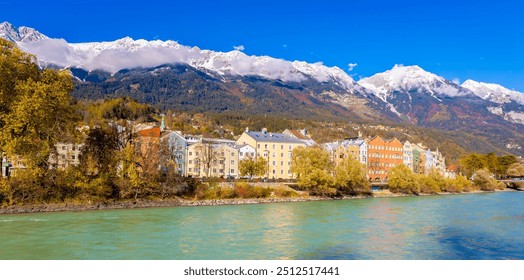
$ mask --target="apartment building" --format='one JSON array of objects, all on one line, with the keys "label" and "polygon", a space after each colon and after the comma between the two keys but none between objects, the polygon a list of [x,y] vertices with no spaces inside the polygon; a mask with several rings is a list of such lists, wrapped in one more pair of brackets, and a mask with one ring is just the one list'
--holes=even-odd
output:
[{"label": "apartment building", "polygon": [[413,170],[413,149],[412,145],[409,141],[405,141],[403,145],[403,164],[408,167],[412,172]]},{"label": "apartment building", "polygon": [[274,179],[290,179],[294,178],[294,174],[291,173],[290,169],[291,165],[292,151],[297,147],[306,147],[306,143],[301,140],[282,133],[272,133],[267,131],[267,129],[262,129],[262,131],[250,131],[247,129],[236,142],[237,145],[249,145],[255,148],[256,153],[256,157],[264,157],[266,160],[268,165],[267,178]]},{"label": "apartment building", "polygon": [[389,170],[395,166],[403,164],[403,145],[397,138],[389,139],[384,139],[379,136],[377,136],[369,140],[368,145],[368,177],[373,180],[386,180],[388,177]]},{"label": "apartment building", "polygon": [[234,178],[239,178],[239,150],[234,146],[227,143],[220,143],[208,141],[201,141],[187,146],[186,157],[186,175],[193,177],[211,177]]}]

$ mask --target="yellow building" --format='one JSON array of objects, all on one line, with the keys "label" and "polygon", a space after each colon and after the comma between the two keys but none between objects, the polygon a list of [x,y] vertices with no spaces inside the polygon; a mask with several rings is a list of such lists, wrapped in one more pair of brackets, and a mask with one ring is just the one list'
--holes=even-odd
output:
[{"label": "yellow building", "polygon": [[353,145],[346,145],[342,144],[335,148],[333,155],[333,162],[335,167],[340,165],[343,161],[351,156],[353,158],[359,160],[359,156],[360,150],[359,146]]},{"label": "yellow building", "polygon": [[247,129],[236,142],[239,145],[249,145],[255,148],[255,153],[257,157],[264,157],[266,160],[268,165],[267,178],[274,179],[293,179],[295,175],[290,172],[292,152],[295,147],[305,147],[307,144],[300,140],[281,133],[274,133],[268,132],[266,128],[261,131],[250,131]]},{"label": "yellow building", "polygon": [[219,143],[200,142],[189,145],[187,148],[186,155],[186,175],[193,177],[210,177],[237,178],[239,175],[239,153],[236,148],[224,143]]}]

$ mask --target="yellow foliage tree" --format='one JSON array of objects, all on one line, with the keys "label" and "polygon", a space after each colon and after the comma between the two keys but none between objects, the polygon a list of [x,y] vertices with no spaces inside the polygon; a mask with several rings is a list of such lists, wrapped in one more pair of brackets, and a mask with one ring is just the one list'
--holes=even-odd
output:
[{"label": "yellow foliage tree", "polygon": [[335,168],[335,172],[334,183],[336,187],[339,191],[350,194],[359,194],[370,193],[371,189],[369,180],[367,178],[366,166],[353,157],[349,157],[340,164],[340,165]]},{"label": "yellow foliage tree", "polygon": [[325,195],[333,195],[337,192],[333,187],[333,179],[330,173],[332,169],[332,166],[328,152],[318,147],[297,147],[292,152],[292,159],[291,172],[297,175],[297,184],[303,188],[309,189],[312,194]]},{"label": "yellow foliage tree", "polygon": [[388,182],[390,192],[400,193],[413,194],[418,194],[420,191],[419,181],[416,175],[409,168],[404,165],[398,165],[389,170],[389,178]]}]

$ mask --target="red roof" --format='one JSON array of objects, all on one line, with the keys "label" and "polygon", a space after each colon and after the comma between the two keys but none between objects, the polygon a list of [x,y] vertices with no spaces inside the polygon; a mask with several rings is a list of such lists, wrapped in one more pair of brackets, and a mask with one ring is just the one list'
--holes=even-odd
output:
[{"label": "red roof", "polygon": [[457,172],[458,170],[458,166],[456,165],[449,165],[447,168],[448,171],[453,172]]},{"label": "red roof", "polygon": [[145,137],[160,137],[161,131],[159,127],[153,127],[155,128],[146,129],[138,132],[140,136]]}]

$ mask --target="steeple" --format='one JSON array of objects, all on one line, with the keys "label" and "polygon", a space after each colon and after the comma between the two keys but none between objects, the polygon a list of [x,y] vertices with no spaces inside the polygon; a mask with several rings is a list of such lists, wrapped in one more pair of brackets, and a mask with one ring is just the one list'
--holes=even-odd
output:
[{"label": "steeple", "polygon": [[166,127],[165,126],[165,114],[160,115],[162,116],[162,118],[160,128],[161,132],[162,132],[164,131]]}]

